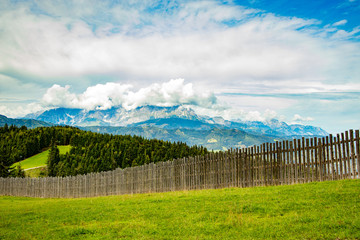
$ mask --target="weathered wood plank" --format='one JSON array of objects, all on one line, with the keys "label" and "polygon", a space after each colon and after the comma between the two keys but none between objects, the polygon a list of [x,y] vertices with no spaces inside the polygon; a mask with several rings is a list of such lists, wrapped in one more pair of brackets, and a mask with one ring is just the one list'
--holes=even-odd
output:
[{"label": "weathered wood plank", "polygon": [[329,152],[328,153],[329,155],[328,159],[329,163],[331,166],[332,171],[331,176],[332,178],[329,180],[337,180],[338,178],[337,169],[336,160],[336,156],[334,156],[334,139],[332,135],[330,135],[329,138],[329,143],[328,148]]},{"label": "weathered wood plank", "polygon": [[[349,139],[348,132],[346,132],[344,137],[344,133],[341,133],[341,137],[342,153],[341,162],[343,166],[343,170],[344,178],[348,178],[349,176],[350,164],[349,147],[348,143]],[[351,176],[351,173],[350,174]]]},{"label": "weathered wood plank", "polygon": [[353,178],[355,175],[356,168],[355,161],[355,153],[354,138],[354,134],[353,130],[349,130],[350,138],[348,138],[348,152],[347,150],[348,155],[347,155],[348,173],[347,178]]},{"label": "weathered wood plank", "polygon": [[340,178],[341,179],[345,178],[344,177],[343,172],[343,164],[344,160],[342,152],[341,143],[340,135],[338,133],[335,140],[335,152],[336,162],[339,170],[338,170]]},{"label": "weathered wood plank", "polygon": [[[356,164],[357,171],[354,171],[354,178],[360,178],[360,137],[359,130],[356,130],[355,133],[355,141],[356,151],[355,149],[356,153],[356,158],[357,166]],[[355,162],[353,163],[355,166]],[[356,160],[352,160],[354,161]]]}]

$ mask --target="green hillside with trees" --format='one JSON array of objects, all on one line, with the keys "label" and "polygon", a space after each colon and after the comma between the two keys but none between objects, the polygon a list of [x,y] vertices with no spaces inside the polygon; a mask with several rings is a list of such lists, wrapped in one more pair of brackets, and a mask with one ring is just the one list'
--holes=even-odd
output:
[{"label": "green hillside with trees", "polygon": [[[152,162],[166,161],[170,159],[207,154],[207,149],[203,147],[193,146],[191,147],[181,142],[174,143],[155,139],[150,140],[142,137],[126,135],[117,135],[103,134],[84,131],[73,127],[41,127],[33,129],[28,129],[24,126],[19,128],[13,125],[9,127],[6,123],[4,127],[0,127],[0,177],[17,176],[24,176],[18,168],[10,168],[13,164],[20,161],[35,155],[45,150],[50,147],[48,162],[48,176],[64,176],[82,174],[112,170],[119,167],[122,168],[140,165]],[[63,155],[59,153],[58,145],[71,145],[70,152]]]},{"label": "green hillside with trees", "polygon": [[[47,163],[50,149],[48,149],[40,153],[30,157],[22,161],[14,163],[11,167],[17,167],[19,164],[23,170],[31,169],[32,168],[45,167]],[[59,149],[60,154],[65,154],[70,151],[70,145],[68,145],[64,146],[60,145],[56,147],[60,148]]]}]

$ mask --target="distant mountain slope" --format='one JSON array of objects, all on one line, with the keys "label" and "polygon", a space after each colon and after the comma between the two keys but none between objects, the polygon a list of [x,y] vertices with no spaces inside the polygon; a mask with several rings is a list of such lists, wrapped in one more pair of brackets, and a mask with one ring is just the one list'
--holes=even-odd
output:
[{"label": "distant mountain slope", "polygon": [[271,136],[251,134],[245,132],[245,131],[234,129],[220,129],[214,128],[205,130],[185,129],[187,128],[177,129],[167,129],[150,126],[138,127],[114,127],[99,126],[95,127],[81,127],[81,129],[95,132],[126,135],[136,135],[151,139],[151,138],[155,138],[173,142],[179,142],[177,141],[185,142],[189,145],[201,145],[209,149],[218,150],[222,150],[230,148],[237,148],[255,145],[267,142],[273,142],[276,140],[282,140],[282,138],[276,138]]},{"label": "distant mountain slope", "polygon": [[206,121],[202,120],[192,120],[175,117],[169,118],[152,119],[128,125],[128,127],[156,127],[166,129],[183,129],[181,128],[200,130],[208,130],[216,128],[219,129],[235,129],[258,135],[268,135],[280,137],[305,136],[324,136],[328,133],[322,129],[318,127],[301,125],[289,125],[283,122],[279,122],[276,118],[266,122],[252,121],[254,122],[236,122],[224,120],[223,119],[222,124],[216,123],[214,121],[207,119]]},{"label": "distant mountain slope", "polygon": [[55,124],[59,124],[75,126],[126,126],[135,123],[146,121],[151,119],[168,118],[174,117],[192,120],[202,120],[193,110],[181,106],[169,107],[144,106],[131,110],[127,110],[121,107],[108,109],[109,110],[91,110],[89,111],[81,109],[59,108],[49,110],[42,112],[27,115],[26,118],[32,118],[38,120],[50,122]]},{"label": "distant mountain slope", "polygon": [[107,117],[101,112],[95,111],[88,111],[80,109],[61,108],[53,109],[38,113],[26,115],[25,117],[48,122],[55,124],[61,125],[80,126],[99,126],[97,125],[106,126],[110,126],[103,119]]},{"label": "distant mountain slope", "polygon": [[10,125],[14,125],[18,127],[25,126],[28,128],[45,127],[54,126],[54,124],[36,120],[32,119],[19,119],[7,118],[6,116],[2,115],[0,115],[0,126],[4,126],[6,124]]},{"label": "distant mountain slope", "polygon": [[288,125],[287,123],[278,121],[277,119],[272,119],[269,121],[264,122],[256,121],[248,121],[244,122],[226,121],[224,124],[229,128],[239,129],[254,133],[261,134],[265,134],[279,136],[325,136],[329,134],[326,131],[318,127],[313,126],[296,124]]},{"label": "distant mountain slope", "polygon": [[177,117],[170,117],[172,118],[167,118],[151,119],[146,121],[135,123],[127,126],[130,127],[156,127],[166,129],[181,129],[183,128],[188,129],[205,130],[209,130],[215,128],[228,128],[228,127],[218,124],[211,124],[203,121],[197,120],[186,119]]}]

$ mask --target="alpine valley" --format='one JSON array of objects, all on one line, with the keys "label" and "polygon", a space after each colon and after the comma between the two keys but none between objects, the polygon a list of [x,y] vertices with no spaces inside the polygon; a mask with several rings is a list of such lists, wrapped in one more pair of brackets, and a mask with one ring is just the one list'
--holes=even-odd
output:
[{"label": "alpine valley", "polygon": [[155,138],[175,142],[181,141],[191,145],[201,145],[209,149],[218,150],[255,145],[267,142],[310,136],[326,136],[327,132],[318,127],[295,124],[289,124],[273,119],[264,122],[256,121],[240,121],[242,120],[230,121],[226,120],[221,117],[211,117],[198,115],[191,108],[183,106],[164,107],[154,106],[144,106],[131,110],[127,110],[121,107],[115,107],[105,110],[91,110],[64,108],[56,108],[45,111],[27,115],[22,119],[12,119],[1,116],[1,125],[6,123],[17,125],[25,125],[30,122],[26,127],[47,126],[52,124],[59,125],[65,125],[76,126],[82,129],[101,133],[120,134],[137,135],[149,138]]}]

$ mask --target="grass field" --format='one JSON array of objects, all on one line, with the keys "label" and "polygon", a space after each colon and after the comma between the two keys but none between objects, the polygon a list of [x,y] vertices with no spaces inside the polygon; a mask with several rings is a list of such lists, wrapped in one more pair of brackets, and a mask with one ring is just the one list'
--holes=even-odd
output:
[{"label": "grass field", "polygon": [[360,180],[344,180],[340,181],[303,184],[288,186],[260,187],[243,189],[235,188],[216,190],[205,190],[116,196],[81,199],[42,199],[11,197],[0,197],[0,239],[360,239]]},{"label": "grass field", "polygon": [[[42,174],[45,174],[47,170],[47,167],[45,166],[41,166],[43,167],[32,168],[34,169],[28,169],[25,171],[25,175],[26,177],[37,178],[42,176]],[[44,177],[47,175],[43,175]]]},{"label": "grass field", "polygon": [[[24,160],[16,163],[12,165],[12,167],[20,164],[22,169],[26,170],[26,169],[38,167],[46,166],[46,162],[48,157],[49,149],[38,154]],[[58,146],[60,153],[61,154],[65,154],[65,153],[70,151],[70,145],[65,145],[67,146]]]}]

